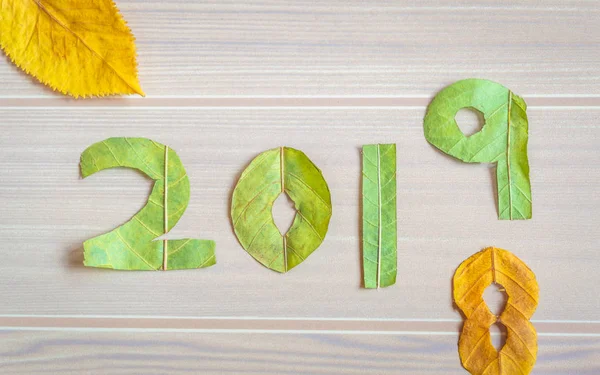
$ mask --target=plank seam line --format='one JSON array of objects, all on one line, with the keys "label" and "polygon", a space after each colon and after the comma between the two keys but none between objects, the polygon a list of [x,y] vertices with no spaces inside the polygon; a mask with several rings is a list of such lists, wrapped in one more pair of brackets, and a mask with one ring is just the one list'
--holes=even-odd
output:
[{"label": "plank seam line", "polygon": [[[431,100],[431,96],[359,97],[305,97],[297,96],[283,97],[215,97],[154,97],[150,96],[145,98],[126,97],[112,98],[102,98],[79,100],[63,97],[0,97],[0,108],[21,108],[25,107],[52,108],[64,107],[73,108],[113,107],[118,108],[183,108],[187,107],[206,108],[286,108],[294,107],[303,108],[360,108],[364,107],[373,108],[425,108]],[[533,96],[523,96],[529,108],[577,108],[600,107],[600,96]]]},{"label": "plank seam line", "polygon": [[[350,320],[300,319],[293,320],[272,318],[268,319],[224,319],[194,318],[184,319],[157,317],[150,319],[143,319],[128,317],[119,317],[110,319],[85,317],[59,317],[51,316],[7,317],[0,317],[0,329],[9,330],[49,330],[53,329],[76,330],[125,330],[129,329],[143,331],[151,330],[191,332],[221,332],[225,331],[278,332],[284,331],[288,332],[376,332],[380,333],[389,332],[444,332],[457,333],[460,329],[460,320],[442,319],[431,321],[411,319],[381,320],[375,320],[367,321],[363,319]],[[536,330],[541,334],[596,335],[600,336],[600,324],[589,323],[585,324],[572,324],[560,322],[536,322]]]},{"label": "plank seam line", "polygon": [[[103,328],[81,327],[6,327],[0,326],[0,331],[51,331],[74,332],[126,332],[149,333],[210,333],[231,333],[238,334],[242,333],[277,334],[312,334],[316,335],[331,334],[342,335],[346,334],[351,335],[409,335],[420,336],[424,335],[453,336],[458,336],[460,332],[436,331],[382,331],[350,330],[293,330],[275,329],[271,330],[263,329],[180,329],[158,328]],[[538,332],[537,337],[600,337],[600,333],[543,333]]]},{"label": "plank seam line", "polygon": [[[187,316],[165,315],[120,315],[116,314],[112,315],[94,314],[89,315],[75,314],[0,314],[0,321],[4,318],[44,318],[99,319],[148,319],[213,320],[245,320],[288,321],[347,321],[351,322],[355,321],[360,322],[440,322],[459,323],[463,321],[462,319],[444,318],[435,318],[431,319],[425,318],[370,318],[348,317],[271,317],[249,316]],[[600,320],[580,320],[558,319],[531,319],[531,323],[557,323],[580,324],[600,324]]]},{"label": "plank seam line", "polygon": [[[321,321],[376,322],[421,322],[425,323],[436,322],[461,323],[463,319],[443,318],[370,318],[348,317],[271,317],[249,316],[194,316],[148,315],[110,315],[94,314],[90,315],[72,314],[0,314],[0,321],[5,318],[39,318],[72,319],[151,319],[190,320],[235,320],[242,321],[246,320],[269,321]],[[551,323],[574,324],[600,324],[600,320],[580,320],[558,319],[531,319],[531,323]]]}]

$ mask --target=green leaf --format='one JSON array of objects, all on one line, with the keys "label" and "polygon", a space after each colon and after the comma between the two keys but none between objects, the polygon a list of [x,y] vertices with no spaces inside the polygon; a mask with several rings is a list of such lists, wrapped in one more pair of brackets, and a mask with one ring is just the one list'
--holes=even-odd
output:
[{"label": "green leaf", "polygon": [[[447,154],[466,162],[497,163],[497,183],[499,219],[530,219],[532,215],[531,191],[529,175],[529,167],[527,154],[528,124],[525,101],[502,85],[491,81],[479,79],[467,79],[455,83],[441,91],[429,105],[424,121],[425,138],[433,145]],[[463,134],[456,123],[455,116],[459,110],[468,107],[473,108],[483,113],[486,123],[480,131],[468,137]]]},{"label": "green leaf", "polygon": [[[303,152],[286,146],[266,151],[255,158],[243,172],[235,188],[232,198],[231,216],[235,232],[240,243],[247,252],[265,266],[279,272],[287,272],[305,260],[324,241],[332,211],[330,193],[326,182],[321,172]],[[291,227],[285,236],[281,234],[273,219],[272,208],[274,202],[281,193],[286,193],[295,204],[296,214]]]},{"label": "green leaf", "polygon": [[169,147],[144,138],[110,138],[90,146],[82,153],[80,165],[83,178],[108,168],[123,167],[137,169],[153,179],[155,183],[146,205],[126,223],[105,234],[95,237],[84,242],[84,262],[85,266],[127,270],[159,270],[199,268],[215,264],[215,241],[192,239],[170,240],[153,240],[172,229],[183,215],[189,201],[190,187],[187,174],[177,154]]},{"label": "green leaf", "polygon": [[364,145],[362,151],[363,168],[362,177],[362,220],[363,264],[364,284],[365,288],[374,288],[385,287],[395,284],[397,269],[397,234],[396,191],[396,144],[378,144],[376,145]]}]

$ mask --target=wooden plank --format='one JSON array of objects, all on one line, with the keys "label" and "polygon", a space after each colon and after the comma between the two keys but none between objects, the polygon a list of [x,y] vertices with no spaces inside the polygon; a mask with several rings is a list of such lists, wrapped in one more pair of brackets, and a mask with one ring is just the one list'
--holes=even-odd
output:
[{"label": "wooden plank", "polygon": [[[142,332],[134,334],[126,332],[48,332],[0,331],[0,369],[9,374],[140,374],[178,374],[191,373],[214,374],[287,374],[326,375],[343,374],[348,375],[379,374],[466,374],[459,361],[456,345],[457,335],[418,335],[294,334],[226,333],[191,333],[187,332],[169,333]],[[538,361],[531,375],[573,374],[596,375],[600,370],[600,339],[584,337],[540,337]]]},{"label": "wooden plank", "polygon": [[[561,96],[570,95],[600,95],[600,48],[600,10],[596,1],[575,0],[521,1],[498,1],[462,0],[446,6],[434,0],[414,2],[383,1],[366,4],[358,0],[285,2],[270,0],[258,2],[245,1],[192,2],[185,0],[162,2],[139,0],[119,0],[118,5],[136,36],[142,86],[149,96],[361,96],[430,96],[445,86],[461,78],[480,77],[499,81],[521,95]],[[52,91],[36,83],[12,65],[6,57],[0,60],[0,96],[53,96]]]},{"label": "wooden plank", "polygon": [[[372,318],[434,319],[461,319],[451,304],[451,276],[460,262],[483,247],[493,245],[511,250],[536,272],[541,290],[541,301],[534,320],[597,321],[600,303],[593,285],[599,285],[596,219],[600,212],[600,154],[596,151],[600,140],[599,109],[530,109],[531,133],[529,151],[532,174],[534,220],[511,222],[497,220],[493,167],[486,165],[467,165],[439,153],[424,140],[422,129],[423,108],[94,108],[0,108],[3,130],[0,140],[0,208],[0,235],[5,244],[0,265],[0,314],[147,315],[170,316]],[[151,182],[133,171],[110,170],[80,181],[78,170],[79,154],[89,145],[110,136],[145,136],[169,145],[178,152],[190,176],[192,191],[190,207],[169,238],[193,237],[217,240],[217,266],[201,270],[165,272],[118,272],[81,267],[81,242],[111,229],[128,219],[144,204]],[[322,169],[332,191],[333,215],[326,241],[307,261],[285,276],[260,266],[240,247],[231,228],[228,215],[230,194],[236,179],[251,159],[263,150],[284,144],[301,149]],[[360,145],[381,142],[398,143],[398,183],[399,257],[397,286],[378,291],[361,290],[359,223]]]},{"label": "wooden plank", "polygon": [[[393,334],[402,334],[419,335],[433,333],[440,335],[455,334],[461,330],[462,320],[454,319],[427,319],[317,318],[282,318],[272,317],[266,318],[234,317],[192,317],[116,315],[55,315],[0,315],[0,330],[84,331],[111,331],[118,330],[132,332],[192,332],[219,333],[228,332],[251,333],[255,332],[266,333],[291,333],[374,334],[388,335]],[[600,337],[600,321],[590,321],[532,320],[539,336],[577,336]]]}]

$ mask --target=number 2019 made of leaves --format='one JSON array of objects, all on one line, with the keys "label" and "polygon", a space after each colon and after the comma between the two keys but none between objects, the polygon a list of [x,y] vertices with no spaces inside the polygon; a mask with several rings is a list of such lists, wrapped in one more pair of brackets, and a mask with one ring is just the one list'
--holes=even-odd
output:
[{"label": "number 2019 made of leaves", "polygon": [[[177,154],[169,147],[145,138],[110,138],[90,146],[81,156],[81,170],[83,178],[107,168],[122,167],[137,169],[156,181],[146,205],[125,224],[107,233],[84,241],[84,262],[86,266],[128,270],[164,270],[200,268],[215,264],[215,241],[192,239],[170,240],[154,240],[170,231],[182,216],[188,203],[190,186],[187,174]],[[238,181],[231,201],[231,218],[236,235],[244,249],[263,265],[279,272],[286,272],[302,262],[321,245],[327,232],[332,212],[330,191],[320,169],[301,151],[286,146],[264,152],[252,161]],[[527,152],[527,137],[528,127],[525,101],[501,85],[487,80],[471,79],[457,82],[441,91],[429,106],[424,121],[425,138],[442,151],[463,161],[497,163],[499,219],[531,219],[531,193]],[[369,261],[363,263],[365,288],[376,288],[394,285],[396,269],[396,160],[395,145],[368,145],[363,148],[363,254]],[[274,223],[271,212],[273,203],[279,194],[288,194],[295,204],[297,213],[291,228],[286,234],[281,234]],[[486,123],[480,132],[467,137],[461,132],[454,118],[459,109],[467,107],[476,108],[484,114]]]}]

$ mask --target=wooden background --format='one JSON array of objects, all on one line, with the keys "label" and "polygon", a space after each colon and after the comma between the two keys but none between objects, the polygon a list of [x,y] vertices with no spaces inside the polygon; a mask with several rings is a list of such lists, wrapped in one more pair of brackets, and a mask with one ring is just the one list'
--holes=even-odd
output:
[{"label": "wooden background", "polygon": [[[440,374],[466,374],[459,361],[456,345],[462,318],[451,303],[451,276],[460,262],[486,245],[510,249],[536,272],[542,299],[533,320],[539,334],[539,358],[533,374],[600,374],[599,221],[600,206],[600,1],[539,1],[259,1],[118,0],[118,4],[136,36],[141,84],[149,96],[76,101],[56,95],[18,70],[4,56],[0,60],[0,208],[0,255],[0,372],[4,374]],[[81,242],[122,224],[144,204],[152,182],[131,170],[109,170],[82,181],[78,172],[79,154],[89,145],[110,136],[146,136],[176,149],[189,173],[192,191],[189,209],[168,238],[193,237],[217,241],[217,265],[209,269],[169,272],[120,272],[82,268]],[[240,172],[259,152],[282,144],[302,149],[323,171],[332,191],[333,215],[326,241],[305,263],[283,276],[258,265],[237,243],[228,216],[230,194]],[[498,80],[529,103],[530,137],[529,147],[534,219],[513,222],[497,220],[494,166],[463,164],[436,151],[423,138],[422,120],[427,103],[443,87],[467,76]],[[399,279],[395,286],[377,291],[361,289],[359,219],[360,145],[377,142],[398,144]],[[285,202],[277,207],[278,221],[290,219]],[[491,294],[490,304],[497,304],[498,294]]]}]

